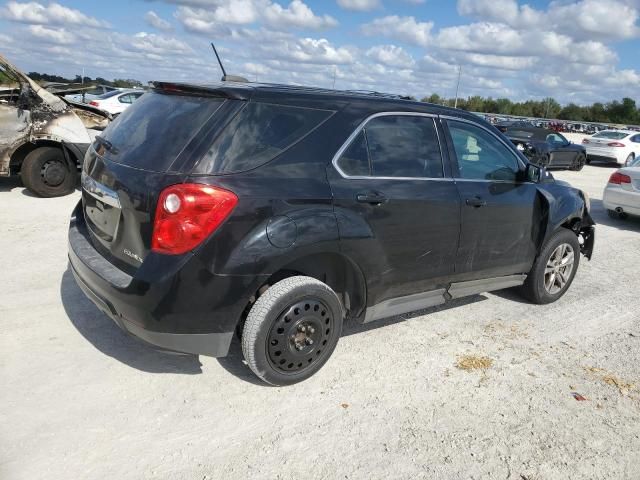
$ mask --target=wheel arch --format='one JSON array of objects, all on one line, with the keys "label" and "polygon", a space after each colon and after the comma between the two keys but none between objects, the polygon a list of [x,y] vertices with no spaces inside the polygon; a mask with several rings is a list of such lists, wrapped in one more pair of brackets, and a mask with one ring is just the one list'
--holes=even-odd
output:
[{"label": "wheel arch", "polygon": [[51,147],[60,149],[68,162],[73,162],[76,166],[80,164],[80,158],[78,158],[78,153],[71,148],[69,148],[62,142],[45,139],[38,139],[25,143],[19,147],[11,154],[10,161],[11,174],[18,174],[25,159],[28,154],[37,149],[43,147]]},{"label": "wheel arch", "polygon": [[298,275],[308,276],[323,282],[333,289],[340,297],[348,316],[357,317],[364,312],[366,305],[366,282],[362,272],[355,262],[340,253],[332,252],[316,253],[303,256],[282,265],[260,286],[254,296],[253,301],[270,286],[283,279]]}]

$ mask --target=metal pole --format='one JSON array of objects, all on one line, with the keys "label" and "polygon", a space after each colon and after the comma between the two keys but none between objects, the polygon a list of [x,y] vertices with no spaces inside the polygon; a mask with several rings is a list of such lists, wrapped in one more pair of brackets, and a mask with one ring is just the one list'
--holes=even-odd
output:
[{"label": "metal pole", "polygon": [[457,108],[458,96],[460,83],[461,75],[461,66],[460,64],[459,69],[457,83],[456,89],[455,98],[454,108]]}]

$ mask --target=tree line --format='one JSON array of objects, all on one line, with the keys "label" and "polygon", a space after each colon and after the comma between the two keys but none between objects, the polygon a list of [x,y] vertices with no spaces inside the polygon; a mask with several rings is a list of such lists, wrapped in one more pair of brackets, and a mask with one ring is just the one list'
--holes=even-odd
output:
[{"label": "tree line", "polygon": [[[490,97],[472,96],[467,98],[459,98],[457,104],[458,108],[469,111],[507,115],[591,122],[636,125],[640,124],[640,110],[637,106],[635,100],[630,98],[623,98],[621,102],[617,100],[607,103],[597,102],[589,106],[582,106],[572,103],[562,106],[553,98],[547,98],[540,100],[528,100],[524,102],[513,102],[506,98],[494,99]],[[424,98],[420,101],[450,106],[454,105],[455,100],[443,98],[436,94]]]},{"label": "tree line", "polygon": [[[140,81],[133,79],[115,79],[111,81],[101,77],[92,78],[87,76],[83,77],[80,75],[76,75],[75,78],[67,78],[62,76],[36,72],[29,72],[28,75],[31,79],[39,83],[49,82],[60,83],[80,83],[106,85],[121,88],[141,87],[143,85]],[[12,83],[13,81],[7,74],[0,70],[0,84],[7,83]]]}]

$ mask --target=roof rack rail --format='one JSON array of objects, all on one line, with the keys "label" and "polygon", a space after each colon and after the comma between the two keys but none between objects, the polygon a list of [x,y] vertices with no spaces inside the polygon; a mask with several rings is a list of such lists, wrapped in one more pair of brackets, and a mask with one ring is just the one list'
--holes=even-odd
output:
[{"label": "roof rack rail", "polygon": [[404,99],[412,99],[409,96],[396,94],[386,93],[370,90],[361,90],[353,89],[351,90],[343,90],[346,92],[357,94],[376,96],[385,98]]}]

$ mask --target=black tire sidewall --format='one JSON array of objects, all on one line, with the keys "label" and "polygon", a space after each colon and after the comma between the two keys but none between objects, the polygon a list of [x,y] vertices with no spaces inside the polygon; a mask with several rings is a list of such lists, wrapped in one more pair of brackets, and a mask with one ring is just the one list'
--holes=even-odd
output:
[{"label": "black tire sidewall", "polygon": [[[275,298],[265,298],[269,293],[269,289],[252,307],[244,327],[242,339],[243,352],[249,366],[256,375],[267,383],[276,386],[292,385],[307,379],[320,370],[329,359],[336,347],[341,334],[344,316],[342,306],[336,294],[329,287],[314,279],[307,277],[289,277],[294,278],[312,280],[301,282]],[[322,351],[320,358],[311,365],[298,373],[285,373],[275,369],[268,357],[267,344],[268,337],[275,320],[292,304],[303,299],[312,297],[320,300],[330,309],[333,320],[333,331],[329,341]],[[265,316],[259,313],[265,306],[258,303],[263,299],[270,302]],[[246,349],[252,349],[253,362],[249,361]],[[273,285],[275,286],[290,279],[286,279]],[[253,316],[254,308],[258,314]],[[251,339],[245,336],[250,335],[252,331]]]},{"label": "black tire sidewall", "polygon": [[[524,285],[526,296],[535,303],[542,304],[546,304],[555,302],[567,292],[571,285],[579,268],[580,254],[580,247],[576,234],[566,228],[562,228],[552,235],[544,245]],[[551,294],[544,288],[544,272],[549,259],[554,250],[562,243],[567,243],[571,245],[574,251],[574,265],[568,281],[562,290],[555,294]]]},{"label": "black tire sidewall", "polygon": [[[67,162],[61,149],[53,147],[39,147],[28,154],[23,161],[20,172],[21,179],[26,188],[37,195],[43,197],[54,197],[66,195],[74,191],[77,179],[77,172],[75,169],[75,164],[71,165]],[[49,160],[55,160],[61,163],[65,167],[66,171],[65,177],[61,183],[57,186],[51,186],[46,184],[42,179],[41,172],[43,165]]]}]

